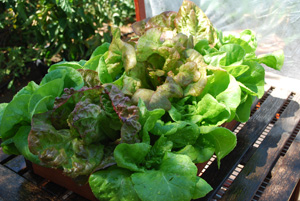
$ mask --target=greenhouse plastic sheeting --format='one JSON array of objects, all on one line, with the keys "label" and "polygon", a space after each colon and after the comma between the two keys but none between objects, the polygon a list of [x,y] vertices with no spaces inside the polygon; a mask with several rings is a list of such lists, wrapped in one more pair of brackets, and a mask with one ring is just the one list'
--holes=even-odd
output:
[{"label": "greenhouse plastic sheeting", "polygon": [[[258,43],[257,54],[268,53],[272,52],[276,50],[283,49],[285,54],[285,61],[282,70],[278,72],[272,69],[266,68],[267,71],[294,78],[300,79],[300,0],[294,0],[240,0],[191,0],[194,2],[202,9],[218,30],[224,31],[233,31],[238,32],[245,29],[250,29],[256,32]],[[159,14],[165,11],[177,11],[182,3],[182,0],[145,0],[146,16],[149,17]]]}]

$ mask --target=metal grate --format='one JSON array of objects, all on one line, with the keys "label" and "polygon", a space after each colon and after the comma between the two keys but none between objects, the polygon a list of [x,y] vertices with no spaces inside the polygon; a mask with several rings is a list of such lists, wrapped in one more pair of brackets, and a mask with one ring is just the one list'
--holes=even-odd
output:
[{"label": "metal grate", "polygon": [[[271,130],[276,122],[280,117],[283,112],[292,100],[295,94],[291,93],[287,98],[283,105],[279,109],[276,114],[261,134],[253,145],[254,149],[258,148],[268,134]],[[223,184],[219,191],[216,194],[212,200],[216,201],[222,198],[240,172],[241,172],[244,166],[242,160],[241,162],[235,169]],[[274,91],[275,87],[271,87],[267,90],[263,96],[252,109],[250,115],[250,117],[254,115],[256,111],[258,111],[259,110],[261,106],[271,93]],[[266,186],[268,185],[271,178],[271,174],[269,173],[257,191],[255,195],[252,200],[257,201],[262,194]],[[289,145],[290,145],[297,134],[293,134],[295,135],[291,135],[290,139],[289,139],[287,144],[283,150],[281,154],[285,154],[287,150]],[[247,122],[245,123],[240,123],[237,127],[233,132],[237,135],[241,129],[245,126]],[[296,127],[295,132],[299,133],[300,127],[300,123],[299,121],[299,125]],[[248,151],[249,155],[252,155],[251,152],[253,153],[254,150],[250,150]],[[245,158],[252,157],[245,154]]]},{"label": "metal grate", "polygon": [[287,142],[282,150],[280,154],[280,156],[284,156],[286,153],[288,149],[296,137],[299,132],[300,128],[300,122],[298,122],[298,123],[294,130],[290,136]]},{"label": "metal grate", "polygon": [[217,200],[222,198],[222,197],[229,188],[230,187],[232,183],[236,178],[242,170],[244,167],[244,165],[240,164],[238,164],[234,171],[231,174],[223,184],[222,186],[216,194],[212,200],[217,201]]},{"label": "metal grate", "polygon": [[[300,130],[300,120],[297,125],[294,129],[285,145],[284,146],[280,154],[280,157],[283,157],[299,132]],[[271,174],[271,172],[269,172],[269,173],[266,177],[263,182],[260,186],[252,200],[253,201],[258,201],[265,189],[268,184],[269,184],[272,177]],[[287,106],[292,100],[295,95],[295,93],[291,93],[280,110],[279,110],[277,115],[273,119],[271,122],[272,126],[280,117],[280,116]]]},{"label": "metal grate", "polygon": [[255,146],[257,149],[262,142],[273,127],[276,122],[280,117],[283,112],[292,100],[295,94],[293,93],[291,93],[286,100],[282,106],[277,112],[276,114],[271,121],[267,126],[265,129],[254,144],[253,145],[254,148]]},{"label": "metal grate", "polygon": [[270,173],[264,180],[257,191],[255,195],[252,199],[252,201],[258,201],[259,199],[263,193],[266,187],[270,182],[271,178],[271,177]]}]

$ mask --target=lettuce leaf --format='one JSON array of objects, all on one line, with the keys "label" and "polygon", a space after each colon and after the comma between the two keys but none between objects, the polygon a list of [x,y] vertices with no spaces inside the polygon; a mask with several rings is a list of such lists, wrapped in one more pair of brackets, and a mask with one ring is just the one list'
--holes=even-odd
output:
[{"label": "lettuce leaf", "polygon": [[30,151],[39,157],[42,165],[58,168],[62,168],[66,174],[82,182],[86,182],[88,177],[94,170],[113,165],[115,160],[111,158],[111,154],[114,148],[105,149],[105,145],[111,147],[110,143],[120,142],[135,143],[140,141],[138,134],[141,128],[140,124],[138,121],[139,113],[136,106],[132,106],[129,99],[123,95],[119,89],[113,85],[106,85],[105,87],[97,86],[90,88],[84,86],[81,90],[69,89],[65,89],[65,94],[55,100],[53,110],[33,116],[31,130],[28,138]]},{"label": "lettuce leaf", "polygon": [[151,148],[151,145],[144,143],[140,143],[130,144],[122,143],[117,146],[114,151],[114,157],[116,161],[118,166],[133,171],[140,172],[144,172],[145,170],[143,166],[140,165],[144,162],[145,162],[145,158]]},{"label": "lettuce leaf", "polygon": [[135,191],[133,185],[131,177],[132,172],[128,170],[114,166],[107,169],[96,172],[91,175],[89,179],[89,184],[95,196],[100,200],[106,201],[115,200],[127,201],[128,200],[137,201],[141,201],[140,200]]},{"label": "lettuce leaf", "polygon": [[105,60],[105,62],[107,66],[108,73],[112,76],[113,80],[116,80],[117,76],[118,76],[123,73],[121,72],[124,70],[127,72],[131,69],[135,67],[136,63],[136,54],[133,46],[128,43],[124,42],[120,39],[121,35],[120,34],[120,30],[117,28],[113,28],[112,31],[113,39],[108,51],[107,57]]},{"label": "lettuce leaf", "polygon": [[65,66],[65,64],[60,65],[56,64],[51,66],[48,71],[50,72],[58,69],[63,70],[65,71],[64,82],[63,88],[72,88],[79,89],[83,87],[84,86],[84,82],[82,77],[80,73],[76,70],[82,68],[74,68],[69,66]]},{"label": "lettuce leaf", "polygon": [[56,129],[52,124],[51,119],[53,111],[48,111],[48,112],[41,114],[36,115],[33,117],[31,130],[28,138],[29,144],[29,148],[32,153],[38,156],[40,160],[40,164],[45,166],[57,168],[62,167],[65,173],[74,178],[81,176],[85,177],[89,175],[95,168],[100,162],[103,156],[103,145],[97,144],[99,145],[93,144],[88,145],[84,143],[83,139],[78,138],[74,137],[68,129]]},{"label": "lettuce leaf", "polygon": [[207,39],[208,40],[210,44],[214,44],[216,39],[217,39],[217,34],[212,24],[205,14],[197,5],[192,2],[188,1],[183,1],[183,2],[181,6],[175,19],[175,25],[179,33],[182,33],[188,36],[193,36],[195,43],[203,39]]},{"label": "lettuce leaf", "polygon": [[197,170],[196,166],[192,162],[189,157],[183,155],[179,155],[171,153],[166,153],[158,170],[149,170],[142,173],[135,173],[131,176],[135,191],[140,198],[140,199],[145,201],[152,200],[162,201],[165,200],[183,201],[185,200],[187,201],[194,197],[199,197],[195,194],[194,194],[197,181],[197,175],[196,177]]},{"label": "lettuce leaf", "polygon": [[199,136],[196,142],[192,145],[188,145],[183,148],[176,153],[181,154],[182,154],[186,155],[190,157],[194,163],[202,163],[208,161],[213,155],[215,153],[217,157],[218,163],[219,168],[220,166],[220,162],[222,158],[223,158],[229,153],[233,150],[237,143],[235,134],[233,133],[229,130],[225,128],[221,127],[213,127],[215,128],[205,129],[200,129],[201,134]]},{"label": "lettuce leaf", "polygon": [[149,144],[150,144],[150,138],[149,131],[151,131],[154,127],[157,121],[165,114],[165,110],[160,108],[149,111],[146,106],[146,105],[142,99],[139,99],[138,105],[140,113],[139,117],[140,115],[139,121],[142,126],[142,135],[141,133],[142,138],[142,142]]},{"label": "lettuce leaf", "polygon": [[152,134],[157,135],[164,135],[167,139],[173,143],[173,147],[175,148],[179,148],[189,144],[194,144],[196,141],[200,133],[199,127],[195,124],[190,122],[182,121],[170,122],[164,123],[164,122],[160,120],[158,121],[157,121],[154,127],[151,131]]}]

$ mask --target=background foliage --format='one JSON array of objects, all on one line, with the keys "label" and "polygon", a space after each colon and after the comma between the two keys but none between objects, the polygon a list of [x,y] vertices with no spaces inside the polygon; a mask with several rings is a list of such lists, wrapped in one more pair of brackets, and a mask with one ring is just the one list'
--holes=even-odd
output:
[{"label": "background foliage", "polygon": [[89,57],[93,50],[103,42],[110,42],[111,38],[109,33],[110,25],[121,25],[134,21],[135,13],[133,0],[39,0],[35,1],[21,0],[0,0],[0,79],[2,82],[8,79],[10,80],[16,77],[27,74],[31,70],[26,67],[26,63],[40,59],[48,63],[53,56],[59,55],[58,60],[76,60],[85,59]]}]

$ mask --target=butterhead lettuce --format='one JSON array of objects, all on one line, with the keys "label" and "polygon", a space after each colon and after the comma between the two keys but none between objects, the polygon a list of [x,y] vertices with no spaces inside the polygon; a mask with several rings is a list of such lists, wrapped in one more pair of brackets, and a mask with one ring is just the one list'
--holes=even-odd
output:
[{"label": "butterhead lettuce", "polygon": [[81,184],[88,182],[95,196],[101,200],[163,201],[168,200],[178,201],[202,198],[212,189],[208,183],[196,175],[197,171],[195,163],[207,162],[215,153],[220,168],[221,160],[236,147],[236,136],[228,129],[220,126],[235,119],[243,123],[249,119],[251,106],[256,97],[260,98],[264,92],[264,64],[278,70],[282,68],[284,57],[282,51],[256,56],[257,40],[253,31],[245,30],[238,33],[224,33],[214,27],[203,11],[190,1],[185,0],[178,12],[167,12],[133,24],[133,29],[138,36],[126,42],[121,40],[121,31],[117,28],[112,29],[112,44],[104,43],[93,52],[89,60],[62,62],[52,65],[40,84],[32,82],[18,92],[10,103],[0,104],[0,134],[3,151],[10,154],[22,154],[26,159],[47,167],[58,168]]}]

